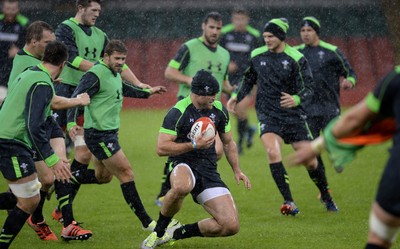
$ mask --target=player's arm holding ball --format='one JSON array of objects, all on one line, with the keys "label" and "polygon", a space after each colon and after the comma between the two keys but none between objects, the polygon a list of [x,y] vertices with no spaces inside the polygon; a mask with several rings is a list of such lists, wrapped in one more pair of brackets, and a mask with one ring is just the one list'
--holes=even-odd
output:
[{"label": "player's arm holding ball", "polygon": [[215,127],[212,121],[210,120],[206,122],[200,121],[196,121],[193,125],[191,129],[191,142],[181,143],[176,142],[177,136],[174,134],[170,134],[171,132],[166,133],[162,132],[159,133],[157,151],[158,156],[173,156],[185,153],[193,150],[204,149],[209,148],[214,143],[215,139]]}]

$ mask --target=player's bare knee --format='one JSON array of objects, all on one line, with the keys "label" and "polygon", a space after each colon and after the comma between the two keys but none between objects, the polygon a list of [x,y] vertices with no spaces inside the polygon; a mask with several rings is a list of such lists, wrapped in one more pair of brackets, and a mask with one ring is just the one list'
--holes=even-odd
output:
[{"label": "player's bare knee", "polygon": [[35,210],[40,200],[40,196],[39,192],[41,187],[41,183],[39,182],[37,178],[34,179],[28,182],[15,184],[10,182],[9,187],[13,193],[17,198],[17,206],[21,209],[28,213],[33,213]]},{"label": "player's bare knee", "polygon": [[111,174],[107,174],[100,172],[96,171],[95,174],[95,176],[99,184],[105,184],[111,182],[111,181],[113,177],[113,175]]},{"label": "player's bare knee", "polygon": [[313,170],[317,169],[318,165],[318,161],[317,158],[312,159],[311,161],[306,163],[306,165],[305,165],[308,170]]},{"label": "player's bare knee", "polygon": [[106,184],[112,181],[112,176],[101,176],[99,179],[96,175],[96,179],[97,179],[99,184]]},{"label": "player's bare knee", "polygon": [[92,158],[92,155],[90,151],[86,145],[84,143],[83,145],[75,146],[75,159],[79,161],[81,163],[85,164],[89,164]]},{"label": "player's bare knee", "polygon": [[280,151],[275,149],[267,149],[267,152],[268,158],[270,162],[274,162],[281,161],[281,158],[282,156]]},{"label": "player's bare knee", "polygon": [[179,198],[184,197],[189,194],[192,189],[188,184],[184,184],[176,183],[178,184],[174,184],[174,185],[171,189],[171,196],[172,194],[175,198]]},{"label": "player's bare knee", "polygon": [[220,236],[231,236],[236,234],[239,232],[240,226],[237,218],[228,217],[224,217],[223,220],[216,221],[220,224],[221,228]]},{"label": "player's bare knee", "polygon": [[131,170],[130,166],[119,171],[116,175],[116,176],[120,181],[121,182],[125,183],[126,182],[134,181],[134,175],[132,169]]},{"label": "player's bare knee", "polygon": [[240,229],[240,226],[238,222],[229,222],[228,224],[224,225],[223,230],[223,232],[222,236],[232,236],[238,233]]},{"label": "player's bare knee", "polygon": [[42,190],[46,192],[47,192],[54,183],[54,174],[43,174],[39,176],[39,180],[42,186],[41,189]]}]

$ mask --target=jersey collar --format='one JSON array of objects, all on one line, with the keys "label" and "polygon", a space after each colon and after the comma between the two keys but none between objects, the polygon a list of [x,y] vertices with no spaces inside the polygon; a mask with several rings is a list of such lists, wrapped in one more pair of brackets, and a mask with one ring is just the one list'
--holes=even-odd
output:
[{"label": "jersey collar", "polygon": [[39,64],[38,66],[37,64],[37,67],[46,73],[49,77],[51,80],[51,76],[50,73],[46,67],[45,68],[43,64]]}]

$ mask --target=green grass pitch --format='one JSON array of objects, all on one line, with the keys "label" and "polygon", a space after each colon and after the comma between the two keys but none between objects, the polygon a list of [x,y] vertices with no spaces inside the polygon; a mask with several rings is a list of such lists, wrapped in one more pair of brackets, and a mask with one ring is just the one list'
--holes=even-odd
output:
[{"label": "green grass pitch", "polygon": [[[370,208],[382,170],[388,156],[389,143],[363,149],[354,162],[340,174],[334,171],[325,154],[323,156],[326,166],[327,175],[334,199],[340,209],[339,213],[327,213],[324,207],[317,198],[318,191],[303,167],[287,168],[290,178],[292,193],[301,213],[295,217],[287,217],[280,214],[279,209],[283,201],[272,178],[260,139],[256,137],[254,145],[251,149],[246,149],[240,159],[242,169],[252,182],[253,189],[249,191],[242,185],[236,185],[231,170],[225,158],[219,162],[219,171],[233,194],[240,216],[241,230],[236,236],[224,238],[194,238],[175,242],[172,246],[166,245],[159,248],[227,248],[231,249],[262,248],[284,249],[297,248],[351,249],[364,247],[366,241]],[[129,209],[123,198],[118,181],[114,178],[110,184],[100,185],[83,185],[74,203],[75,218],[94,233],[92,238],[86,242],[72,241],[42,242],[32,229],[25,225],[11,247],[15,249],[59,249],[63,248],[96,249],[118,249],[139,248],[141,242],[147,237],[148,232],[143,231],[137,218]],[[161,175],[165,158],[158,157],[155,152],[158,131],[167,110],[126,110],[121,114],[120,144],[133,166],[137,187],[147,211],[155,220],[158,216],[159,208],[153,201],[160,188]],[[185,201],[182,209],[176,217],[183,223],[191,223],[210,216],[188,196]],[[45,203],[44,211],[46,220],[58,237],[61,232],[61,225],[51,219],[51,213],[57,204],[54,195],[51,200]],[[0,180],[0,190],[4,192],[7,188],[4,180]],[[6,211],[0,211],[0,221],[2,225],[6,216]],[[283,155],[291,153],[292,149],[285,145]],[[232,117],[234,136],[236,137],[236,120]],[[255,115],[253,110],[250,117],[255,123]],[[396,243],[393,248],[400,247],[400,243]]]}]

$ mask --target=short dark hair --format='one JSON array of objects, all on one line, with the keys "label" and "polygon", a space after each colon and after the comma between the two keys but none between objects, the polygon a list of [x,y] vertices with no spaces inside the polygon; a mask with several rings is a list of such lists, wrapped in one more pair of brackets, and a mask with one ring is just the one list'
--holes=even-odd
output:
[{"label": "short dark hair", "polygon": [[127,53],[128,51],[124,43],[120,40],[111,40],[106,46],[104,52],[106,54],[110,55],[114,52]]},{"label": "short dark hair", "polygon": [[47,44],[45,49],[43,58],[43,62],[46,62],[56,66],[59,66],[66,61],[68,56],[68,52],[67,48],[65,44],[59,41],[52,41]]},{"label": "short dark hair", "polygon": [[51,32],[52,33],[54,33],[54,30],[52,26],[47,23],[43,21],[35,21],[28,26],[26,33],[26,43],[30,43],[33,39],[37,40],[41,40],[43,37],[43,31],[47,30]]},{"label": "short dark hair", "polygon": [[247,10],[243,8],[235,8],[234,10],[233,8],[232,15],[235,14],[243,15],[248,16],[249,16],[249,15]]},{"label": "short dark hair", "polygon": [[218,12],[212,11],[214,12],[209,12],[205,17],[203,20],[203,23],[206,24],[207,24],[208,20],[211,19],[212,19],[217,22],[222,21],[222,15]]},{"label": "short dark hair", "polygon": [[76,0],[76,8],[78,8],[78,6],[82,6],[84,8],[88,7],[89,5],[90,7],[91,2],[96,2],[100,4],[101,4],[102,0]]}]

